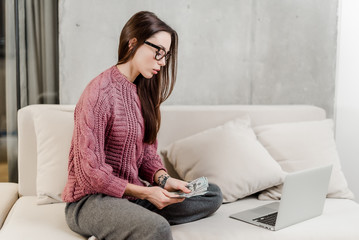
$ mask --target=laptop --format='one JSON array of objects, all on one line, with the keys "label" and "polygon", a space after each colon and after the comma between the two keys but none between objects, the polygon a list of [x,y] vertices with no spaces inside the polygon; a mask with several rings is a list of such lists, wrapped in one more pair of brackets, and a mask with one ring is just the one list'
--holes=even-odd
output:
[{"label": "laptop", "polygon": [[281,229],[286,227],[312,218],[321,215],[323,211],[325,201],[332,169],[332,165],[328,165],[326,166],[290,173],[285,178],[281,198],[281,200],[273,203],[267,204],[231,215],[230,217],[239,220],[274,231]]}]

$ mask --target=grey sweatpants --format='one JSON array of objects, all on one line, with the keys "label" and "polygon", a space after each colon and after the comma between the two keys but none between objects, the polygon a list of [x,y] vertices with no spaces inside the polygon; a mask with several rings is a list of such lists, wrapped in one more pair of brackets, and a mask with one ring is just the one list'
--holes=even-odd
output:
[{"label": "grey sweatpants", "polygon": [[134,239],[172,239],[170,225],[181,224],[197,220],[205,217],[215,212],[220,206],[222,202],[222,194],[218,186],[213,184],[209,184],[208,193],[202,196],[198,196],[186,199],[183,202],[170,205],[160,210],[147,200],[140,200],[132,201],[108,196],[103,194],[89,195],[76,202],[68,203],[65,210],[66,218],[67,223],[72,230],[86,237],[94,236],[100,240],[104,239],[109,240]]}]

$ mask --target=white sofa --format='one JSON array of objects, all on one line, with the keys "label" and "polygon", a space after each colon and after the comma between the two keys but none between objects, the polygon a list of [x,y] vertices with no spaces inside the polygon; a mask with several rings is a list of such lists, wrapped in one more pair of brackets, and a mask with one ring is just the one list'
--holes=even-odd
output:
[{"label": "white sofa", "polygon": [[[44,239],[61,240],[85,239],[72,231],[66,225],[64,213],[65,203],[47,204],[59,196],[45,196],[41,191],[54,185],[54,188],[59,188],[57,180],[66,178],[66,169],[56,169],[56,165],[46,173],[48,167],[47,162],[51,165],[51,161],[59,155],[55,151],[43,153],[53,148],[62,151],[68,147],[69,143],[60,142],[54,145],[52,141],[58,137],[53,134],[47,135],[47,129],[69,136],[72,132],[71,122],[74,106],[64,105],[33,105],[21,109],[18,114],[19,138],[19,184],[4,183],[0,185],[1,198],[0,211],[0,240]],[[254,194],[230,203],[223,204],[217,212],[210,217],[194,222],[182,225],[172,226],[173,235],[175,240],[202,239],[301,239],[355,239],[359,239],[359,204],[349,199],[326,198],[323,214],[317,217],[275,232],[260,228],[229,218],[229,215],[242,210],[268,203],[268,201],[258,200],[257,195]],[[312,121],[319,121],[326,118],[325,111],[319,107],[299,105],[278,106],[233,105],[235,106],[162,106],[162,124],[158,138],[159,142],[159,150],[171,143],[247,114],[250,118],[252,127],[278,123]],[[34,125],[43,111],[50,117],[40,126],[42,130],[38,132]],[[166,165],[171,173],[176,175],[172,166],[166,161]],[[43,145],[39,146],[39,137],[45,138]],[[66,166],[68,160],[64,157],[62,166]],[[41,167],[39,163],[41,154],[41,160]],[[66,151],[60,154],[66,155]],[[53,158],[48,155],[54,154]],[[44,145],[47,149],[43,149]]]}]

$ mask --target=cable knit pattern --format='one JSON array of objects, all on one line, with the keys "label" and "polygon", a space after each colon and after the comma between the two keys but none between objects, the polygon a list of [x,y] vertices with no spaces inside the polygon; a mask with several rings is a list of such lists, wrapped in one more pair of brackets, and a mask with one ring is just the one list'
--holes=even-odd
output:
[{"label": "cable knit pattern", "polygon": [[157,142],[151,145],[142,142],[144,135],[144,122],[141,111],[141,106],[137,91],[136,85],[127,80],[119,71],[115,65],[92,80],[85,89],[76,106],[74,114],[74,129],[69,157],[68,172],[68,179],[62,197],[65,202],[74,202],[89,194],[101,193],[112,196],[122,198],[127,184],[132,183],[137,185],[144,186],[143,179],[153,185],[154,174],[161,169],[165,169],[157,152]]}]

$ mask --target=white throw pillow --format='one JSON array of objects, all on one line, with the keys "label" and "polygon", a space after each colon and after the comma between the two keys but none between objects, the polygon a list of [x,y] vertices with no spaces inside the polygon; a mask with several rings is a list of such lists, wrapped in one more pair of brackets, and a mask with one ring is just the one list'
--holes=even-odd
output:
[{"label": "white throw pillow", "polygon": [[[268,151],[271,155],[280,165],[285,172],[292,172],[328,164],[333,163],[333,168],[331,177],[327,197],[338,198],[354,198],[353,193],[348,189],[347,182],[341,169],[341,166],[335,143],[333,131],[333,121],[330,119],[319,121],[314,121],[278,124],[259,126],[254,129],[258,139]],[[262,200],[280,199],[282,186],[276,186],[261,193],[258,197]]]},{"label": "white throw pillow", "polygon": [[171,144],[161,151],[162,156],[167,158],[181,178],[187,181],[190,181],[202,176],[206,176],[210,182],[217,184],[221,188],[225,202],[231,202],[265,189],[282,183],[284,174],[280,167],[273,159],[262,145],[258,142],[254,133],[250,126],[249,116],[245,118],[233,120],[215,128],[209,129]]},{"label": "white throw pillow", "polygon": [[73,111],[63,110],[48,109],[40,111],[35,114],[34,121],[35,128],[37,139],[37,182],[36,186],[37,190],[37,204],[47,204],[51,203],[62,202],[61,195],[67,180],[67,174],[68,160],[74,126]]}]

